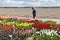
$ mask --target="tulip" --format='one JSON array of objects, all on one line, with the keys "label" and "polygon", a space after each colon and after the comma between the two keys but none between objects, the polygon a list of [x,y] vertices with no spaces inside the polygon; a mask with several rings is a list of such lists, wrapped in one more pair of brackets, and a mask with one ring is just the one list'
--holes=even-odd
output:
[{"label": "tulip", "polygon": [[3,31],[9,30],[13,28],[13,26],[4,26],[0,29]]}]

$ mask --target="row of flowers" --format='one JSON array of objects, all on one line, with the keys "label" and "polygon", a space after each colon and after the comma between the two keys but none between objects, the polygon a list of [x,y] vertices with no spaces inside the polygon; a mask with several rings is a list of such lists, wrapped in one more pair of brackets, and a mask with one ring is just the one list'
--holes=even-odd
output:
[{"label": "row of flowers", "polygon": [[[16,16],[12,17],[14,16],[2,16],[4,17],[0,16],[0,33],[4,34],[5,33],[9,33],[6,35],[10,36],[6,39],[10,39],[9,38],[12,40],[30,40],[25,38],[32,37],[32,39],[30,38],[32,40],[37,40],[35,39],[39,40],[46,40],[50,39],[51,40],[59,40],[60,36],[59,37],[60,33],[59,30],[60,32],[60,24],[57,24],[57,23],[53,21],[49,21],[48,19],[48,21],[44,21],[44,23],[42,20],[34,19],[24,18],[20,18]],[[0,36],[2,36],[1,34]],[[36,35],[36,33],[37,33],[37,34]],[[53,35],[54,35],[54,36],[53,37]],[[45,39],[45,38],[46,38],[47,39]],[[55,38],[57,39],[54,39]]]}]

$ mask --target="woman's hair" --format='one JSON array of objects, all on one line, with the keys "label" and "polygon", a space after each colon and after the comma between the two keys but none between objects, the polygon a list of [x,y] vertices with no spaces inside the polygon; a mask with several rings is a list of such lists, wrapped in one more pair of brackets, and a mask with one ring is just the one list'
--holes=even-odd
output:
[{"label": "woman's hair", "polygon": [[34,7],[31,8],[34,9]]},{"label": "woman's hair", "polygon": [[34,9],[33,6],[32,9]]}]

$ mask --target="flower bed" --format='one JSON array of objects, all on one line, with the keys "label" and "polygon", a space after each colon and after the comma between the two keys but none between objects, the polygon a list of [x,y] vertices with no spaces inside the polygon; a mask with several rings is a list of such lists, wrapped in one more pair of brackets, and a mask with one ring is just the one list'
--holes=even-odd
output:
[{"label": "flower bed", "polygon": [[16,16],[11,17],[13,16],[0,16],[0,39],[3,40],[59,40],[60,38],[60,24],[58,24],[54,21],[51,20],[49,21],[50,20],[44,21],[36,19],[22,18],[19,17],[19,18]]}]

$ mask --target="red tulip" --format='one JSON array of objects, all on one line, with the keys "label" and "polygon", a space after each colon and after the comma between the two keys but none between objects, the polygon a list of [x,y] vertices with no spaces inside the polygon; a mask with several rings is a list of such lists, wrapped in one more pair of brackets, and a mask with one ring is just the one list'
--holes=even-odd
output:
[{"label": "red tulip", "polygon": [[56,30],[60,30],[60,28],[58,26],[57,28],[53,28],[53,30],[58,31]]},{"label": "red tulip", "polygon": [[9,30],[13,28],[13,26],[5,26],[0,29],[3,31]]},{"label": "red tulip", "polygon": [[43,29],[44,27],[46,29],[51,28],[52,25],[50,24],[39,24],[35,26],[32,27],[37,28]]},{"label": "red tulip", "polygon": [[0,18],[0,21],[5,20],[2,18]]}]

